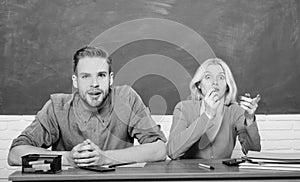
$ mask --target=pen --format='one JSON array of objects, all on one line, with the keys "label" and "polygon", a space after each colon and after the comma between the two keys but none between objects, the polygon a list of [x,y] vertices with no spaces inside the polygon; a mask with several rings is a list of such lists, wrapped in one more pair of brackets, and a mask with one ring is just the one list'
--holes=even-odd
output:
[{"label": "pen", "polygon": [[198,167],[199,166],[209,169],[213,170],[216,169],[212,166],[206,165],[207,164],[198,163]]},{"label": "pen", "polygon": [[133,164],[136,162],[130,162],[126,163],[122,163],[109,165],[108,168],[112,168],[125,165]]}]

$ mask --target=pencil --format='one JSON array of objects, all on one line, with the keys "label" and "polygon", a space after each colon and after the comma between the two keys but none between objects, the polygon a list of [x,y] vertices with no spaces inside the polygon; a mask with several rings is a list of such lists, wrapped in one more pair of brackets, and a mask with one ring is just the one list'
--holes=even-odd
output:
[{"label": "pencil", "polygon": [[198,163],[198,167],[199,166],[209,169],[213,170],[216,169],[212,166],[206,165],[207,164]]}]

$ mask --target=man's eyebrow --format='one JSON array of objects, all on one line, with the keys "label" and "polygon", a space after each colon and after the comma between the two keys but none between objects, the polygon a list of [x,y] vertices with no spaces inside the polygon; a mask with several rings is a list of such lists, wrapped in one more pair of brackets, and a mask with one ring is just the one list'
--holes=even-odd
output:
[{"label": "man's eyebrow", "polygon": [[90,73],[82,72],[78,73],[81,75],[90,75]]},{"label": "man's eyebrow", "polygon": [[108,74],[108,71],[100,71],[98,72],[96,73],[98,74]]}]

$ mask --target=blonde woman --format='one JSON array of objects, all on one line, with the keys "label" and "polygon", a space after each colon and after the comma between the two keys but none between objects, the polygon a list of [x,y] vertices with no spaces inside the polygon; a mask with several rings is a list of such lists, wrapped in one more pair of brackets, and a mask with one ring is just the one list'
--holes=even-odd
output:
[{"label": "blonde woman", "polygon": [[173,122],[171,128],[169,140],[167,147],[168,156],[172,159],[183,158],[201,158],[208,159],[213,158],[215,159],[230,158],[235,145],[237,136],[241,144],[244,154],[249,150],[260,151],[261,147],[260,142],[260,137],[255,119],[255,114],[260,98],[259,94],[255,98],[251,98],[249,93],[240,97],[240,103],[236,103],[237,87],[232,74],[227,64],[219,58],[211,58],[202,63],[196,72],[190,84],[190,88],[192,99],[179,102],[176,106],[173,113]]}]

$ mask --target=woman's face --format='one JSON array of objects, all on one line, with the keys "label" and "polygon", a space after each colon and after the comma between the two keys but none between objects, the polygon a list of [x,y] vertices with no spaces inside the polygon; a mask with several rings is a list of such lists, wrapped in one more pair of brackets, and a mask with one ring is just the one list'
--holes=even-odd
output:
[{"label": "woman's face", "polygon": [[227,85],[226,80],[225,73],[220,65],[209,65],[206,70],[204,74],[204,76],[199,85],[203,95],[205,96],[210,89],[213,88],[218,94],[219,99],[223,97],[224,97],[226,90]]}]

